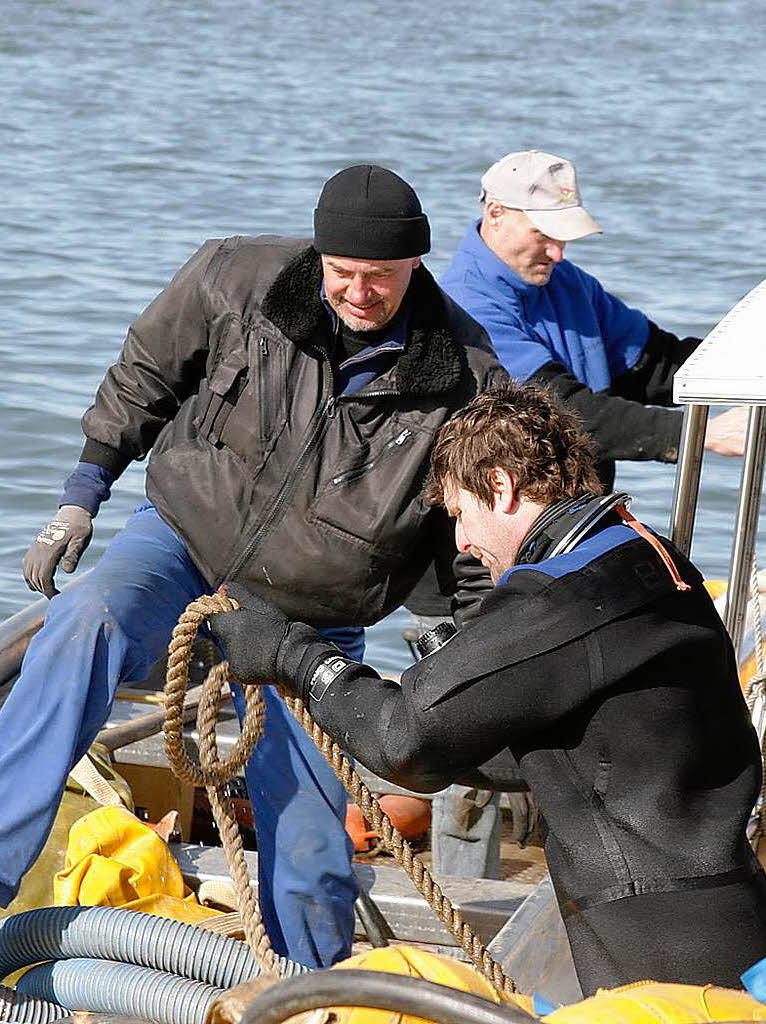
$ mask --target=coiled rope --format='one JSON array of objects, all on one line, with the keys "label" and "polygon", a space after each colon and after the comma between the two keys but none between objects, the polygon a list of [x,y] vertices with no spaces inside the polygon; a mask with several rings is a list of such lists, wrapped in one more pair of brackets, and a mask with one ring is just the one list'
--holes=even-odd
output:
[{"label": "coiled rope", "polygon": [[[165,693],[166,718],[163,729],[168,760],[178,778],[206,788],[219,829],[236,894],[246,939],[263,970],[276,975],[283,973],[284,960],[273,952],[249,878],[239,826],[224,786],[241,770],[263,731],[265,708],[260,686],[244,686],[246,712],[240,737],[226,760],[219,760],[215,731],[215,722],[222,693],[228,681],[228,661],[213,666],[205,680],[198,715],[200,765],[191,761],[184,746],[182,709],[188,682],[193,641],[202,622],[211,615],[238,610],[237,602],[218,594],[200,597],[186,608],[174,630],[170,644]],[[446,926],[475,966],[500,993],[512,994],[518,990],[514,981],[508,977],[458,912],[380,806],[340,747],[315,723],[302,701],[279,690],[289,710],[319,748],[348,792],[371,823],[383,845],[405,871],[440,921]]]}]

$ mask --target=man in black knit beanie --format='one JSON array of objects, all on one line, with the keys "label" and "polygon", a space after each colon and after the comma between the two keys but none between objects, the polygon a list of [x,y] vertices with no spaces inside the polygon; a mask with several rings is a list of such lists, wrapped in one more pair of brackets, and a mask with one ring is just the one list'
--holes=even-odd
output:
[{"label": "man in black knit beanie", "polygon": [[[0,905],[8,905],[46,838],[70,767],[83,755],[108,715],[116,688],[124,679],[140,679],[166,648],[173,627],[189,601],[229,580],[270,598],[282,611],[315,625],[350,657],[363,657],[363,629],[399,606],[434,557],[448,576],[455,549],[446,515],[426,504],[422,494],[435,432],[468,400],[505,377],[483,330],[442,292],[419,261],[430,245],[428,221],[412,188],[392,171],[371,164],[348,167],[327,182],[317,203],[314,240],[264,235],[208,240],[131,326],[119,357],[107,373],[82,421],[86,441],[77,467],[65,484],[58,513],[36,538],[23,561],[27,584],[52,598],[44,629],[32,640],[18,679],[0,713]],[[345,827],[345,793],[333,773],[270,688],[266,688],[267,732],[245,768],[259,846],[259,893],[264,919],[275,951],[310,966],[326,966],[350,953],[357,889]],[[73,571],[90,539],[92,518],[129,462],[148,456],[147,502],[138,509],[82,583],[57,596],[55,570]],[[30,803],[28,779],[35,777],[34,803]],[[235,686],[235,705],[242,712],[242,692]]]}]

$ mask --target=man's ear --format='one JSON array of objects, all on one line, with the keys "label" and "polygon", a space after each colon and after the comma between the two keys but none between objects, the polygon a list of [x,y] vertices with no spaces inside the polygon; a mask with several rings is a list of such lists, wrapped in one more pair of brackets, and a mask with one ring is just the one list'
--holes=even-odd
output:
[{"label": "man's ear", "polygon": [[507,513],[512,512],[516,502],[516,498],[514,482],[508,471],[501,467],[494,467],[489,474],[490,483],[494,496],[495,502],[494,506],[495,510]]},{"label": "man's ear", "polygon": [[502,219],[504,212],[504,208],[501,204],[494,200],[487,200],[485,203],[485,211],[488,221],[494,226]]}]

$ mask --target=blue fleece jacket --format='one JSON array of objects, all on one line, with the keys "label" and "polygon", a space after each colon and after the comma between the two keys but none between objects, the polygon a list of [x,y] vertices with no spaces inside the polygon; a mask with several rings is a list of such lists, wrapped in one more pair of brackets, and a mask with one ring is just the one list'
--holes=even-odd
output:
[{"label": "blue fleece jacket", "polygon": [[565,259],[555,267],[548,283],[543,286],[528,284],[496,256],[480,237],[478,220],[469,229],[440,282],[445,291],[485,327],[502,363],[512,376],[523,383],[547,363],[557,362],[595,393],[607,389],[614,379],[635,366],[647,342],[649,331],[647,318],[606,291],[596,279]]}]

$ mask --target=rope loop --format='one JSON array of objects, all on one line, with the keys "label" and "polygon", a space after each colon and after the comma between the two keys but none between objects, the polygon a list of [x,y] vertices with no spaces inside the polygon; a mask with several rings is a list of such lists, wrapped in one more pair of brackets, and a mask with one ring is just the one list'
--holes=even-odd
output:
[{"label": "rope loop", "polygon": [[[246,712],[240,737],[231,753],[222,762],[219,758],[215,730],[218,708],[228,680],[229,662],[217,663],[207,674],[198,711],[200,763],[196,765],[188,755],[183,740],[182,712],[194,639],[201,624],[210,615],[238,610],[238,603],[222,594],[199,597],[185,609],[171,637],[165,692],[166,718],[163,729],[168,760],[174,773],[182,780],[206,787],[219,830],[233,881],[246,938],[263,969],[272,974],[291,965],[273,953],[249,879],[240,830],[225,785],[242,769],[264,729],[265,706],[260,685],[245,685]],[[476,967],[500,994],[514,994],[517,988],[438,886],[426,866],[414,856],[411,846],[397,830],[339,745],[313,720],[302,701],[279,687],[278,692],[295,718],[329,762],[337,778],[360,807],[386,849],[405,870],[415,886]]]},{"label": "rope loop", "polygon": [[183,739],[183,707],[194,640],[203,621],[211,615],[238,610],[239,604],[221,594],[200,597],[186,608],[174,630],[171,638],[165,689],[166,718],[163,729],[168,760],[175,775],[181,780],[205,787],[219,831],[236,894],[238,908],[246,938],[263,973],[275,975],[291,968],[290,962],[276,956],[271,946],[256,897],[250,882],[241,834],[234,807],[225,785],[240,772],[264,729],[265,705],[260,687],[245,687],[246,713],[240,736],[231,753],[222,762],[219,757],[215,729],[217,713],[224,690],[228,690],[228,662],[221,662],[210,669],[205,680],[197,715],[200,763],[196,764],[188,755]]}]

